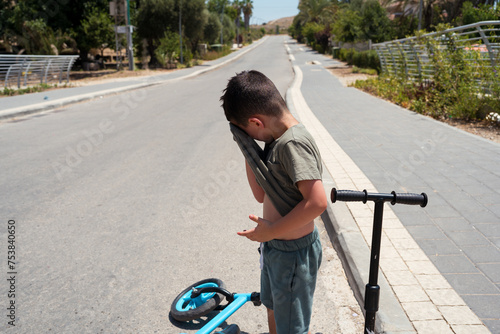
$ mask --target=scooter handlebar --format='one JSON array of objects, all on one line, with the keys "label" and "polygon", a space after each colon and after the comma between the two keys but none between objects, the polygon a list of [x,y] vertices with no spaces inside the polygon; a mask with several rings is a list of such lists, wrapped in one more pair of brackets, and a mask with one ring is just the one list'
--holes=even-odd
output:
[{"label": "scooter handlebar", "polygon": [[419,205],[424,208],[427,205],[428,199],[427,195],[424,193],[419,194],[409,193],[397,193],[393,191],[391,194],[375,193],[369,193],[365,190],[361,191],[347,190],[338,190],[334,187],[331,192],[331,199],[332,203],[339,201],[351,202],[358,201],[365,203],[369,200],[376,201],[389,201],[393,205],[398,204],[415,205]]},{"label": "scooter handlebar", "polygon": [[365,204],[368,198],[368,194],[366,190],[361,191],[347,190],[338,190],[334,187],[331,192],[331,199],[332,203],[334,203],[338,200],[339,201],[351,202],[356,201],[361,201]]},{"label": "scooter handlebar", "polygon": [[427,195],[424,193],[419,194],[411,193],[395,193],[394,191],[390,194],[394,195],[394,200],[390,202],[392,203],[390,204],[396,204],[417,205],[421,205],[419,206],[424,207],[427,205],[428,199]]}]

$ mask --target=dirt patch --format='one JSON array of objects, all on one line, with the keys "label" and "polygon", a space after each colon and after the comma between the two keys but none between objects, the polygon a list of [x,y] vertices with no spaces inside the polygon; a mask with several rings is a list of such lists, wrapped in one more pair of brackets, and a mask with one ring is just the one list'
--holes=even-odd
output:
[{"label": "dirt patch", "polygon": [[495,126],[485,121],[472,121],[468,122],[459,120],[447,120],[443,122],[462,130],[482,137],[497,143],[500,143],[500,126]]},{"label": "dirt patch", "polygon": [[366,80],[369,78],[375,77],[377,76],[358,73],[352,73],[352,66],[342,63],[344,64],[336,65],[327,68],[332,74],[339,78],[339,79],[344,86],[349,86],[353,84],[358,80]]},{"label": "dirt patch", "polygon": [[133,71],[123,70],[119,71],[112,69],[107,70],[93,71],[76,71],[70,73],[70,86],[81,86],[90,84],[94,84],[102,82],[111,81],[109,80],[118,81],[121,79],[127,79],[135,77],[151,76],[165,74],[179,69],[165,69],[143,70],[137,70]]},{"label": "dirt patch", "polygon": [[[442,120],[444,123],[462,130],[468,132],[494,142],[500,143],[500,126],[496,126],[485,121],[475,121],[447,120]],[[373,76],[357,73],[352,73],[352,67],[344,63],[343,64],[330,67],[327,68],[331,73],[339,79],[344,86],[350,86],[355,83],[356,80],[365,80]]]}]

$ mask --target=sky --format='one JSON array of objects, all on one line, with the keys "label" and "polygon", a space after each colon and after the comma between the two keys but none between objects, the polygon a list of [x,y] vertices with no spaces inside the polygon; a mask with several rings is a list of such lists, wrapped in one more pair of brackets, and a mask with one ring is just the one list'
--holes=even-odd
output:
[{"label": "sky", "polygon": [[253,12],[251,20],[251,24],[262,24],[262,23],[285,17],[293,16],[298,14],[298,6],[299,0],[253,0]]}]

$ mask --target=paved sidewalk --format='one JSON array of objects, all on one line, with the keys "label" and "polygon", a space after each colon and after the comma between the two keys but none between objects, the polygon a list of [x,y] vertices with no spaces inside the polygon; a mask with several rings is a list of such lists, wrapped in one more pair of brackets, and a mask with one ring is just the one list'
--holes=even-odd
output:
[{"label": "paved sidewalk", "polygon": [[[427,192],[430,203],[425,207],[386,204],[384,212],[384,230],[382,239],[380,284],[382,295],[377,319],[378,331],[390,332],[447,333],[500,333],[500,145],[466,133],[371,96],[353,88],[344,87],[326,68],[336,62],[289,40],[286,47],[295,70],[296,80],[289,92],[288,98],[299,117],[314,134],[323,156],[324,162],[332,178],[328,188],[367,190],[373,192]],[[338,203],[331,205],[329,212],[351,276],[356,280],[358,297],[364,293],[364,286],[367,282],[373,211],[373,205],[358,203]]]}]

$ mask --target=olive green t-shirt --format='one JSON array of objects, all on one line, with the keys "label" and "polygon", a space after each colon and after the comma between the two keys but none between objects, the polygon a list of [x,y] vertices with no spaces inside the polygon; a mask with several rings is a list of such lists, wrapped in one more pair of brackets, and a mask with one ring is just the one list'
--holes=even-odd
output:
[{"label": "olive green t-shirt", "polygon": [[[294,207],[304,198],[296,185],[298,181],[308,180],[321,180],[322,176],[322,163],[319,151],[314,140],[303,124],[300,123],[288,129],[284,134],[269,145],[267,156],[265,160],[266,165],[285,193],[295,202]],[[279,212],[283,212],[283,208],[275,207]]]}]

